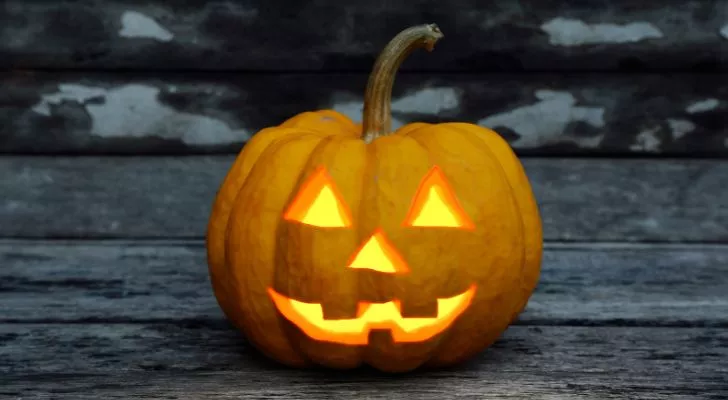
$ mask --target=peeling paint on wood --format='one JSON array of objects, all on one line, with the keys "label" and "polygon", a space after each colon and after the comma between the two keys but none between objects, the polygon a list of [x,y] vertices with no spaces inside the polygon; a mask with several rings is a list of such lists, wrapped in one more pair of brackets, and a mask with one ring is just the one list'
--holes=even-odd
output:
[{"label": "peeling paint on wood", "polygon": [[660,138],[655,134],[660,131],[660,127],[654,127],[641,131],[635,138],[635,143],[629,146],[631,150],[637,151],[641,151],[653,153],[658,152],[661,142]]},{"label": "peeling paint on wood", "polygon": [[[427,115],[431,117],[436,117],[442,113],[448,111],[453,111],[457,112],[460,104],[460,95],[457,89],[446,87],[425,87],[392,99],[391,107],[392,117],[392,129],[397,129],[401,127],[412,120],[407,115]],[[347,97],[352,98],[351,94],[346,93],[338,94],[333,95],[334,100],[333,104],[330,108],[342,113],[359,124],[362,120],[363,106],[363,100],[337,101],[336,97]]]},{"label": "peeling paint on wood", "polygon": [[688,120],[682,119],[666,119],[672,133],[673,138],[678,139],[695,130],[696,127],[695,124]]},{"label": "peeling paint on wood", "polygon": [[456,88],[444,87],[439,88],[425,88],[396,99],[392,100],[391,108],[393,113],[426,114],[436,115],[446,110],[455,110],[459,107],[460,97]]},{"label": "peeling paint on wood", "polygon": [[[0,157],[0,237],[43,238],[47,237],[200,238],[204,236],[213,199],[234,158],[230,156],[152,157],[29,157]],[[540,206],[546,240],[577,241],[695,241],[728,242],[728,208],[723,206],[728,203],[728,164],[719,160],[586,159],[524,158],[523,163]]]},{"label": "peeling paint on wood", "polygon": [[[0,120],[6,121],[0,128],[0,153],[143,154],[237,153],[250,136],[262,128],[276,125],[302,111],[333,108],[360,122],[367,74],[248,74],[241,76],[166,74],[152,77],[146,74],[64,73],[11,73],[0,77]],[[725,107],[717,99],[728,98],[728,76],[682,74],[679,78],[658,74],[623,75],[619,74],[403,74],[398,76],[394,89],[392,110],[395,129],[411,121],[436,122],[460,121],[480,124],[499,132],[519,154],[546,154],[577,155],[652,152],[662,154],[726,154],[722,141],[728,137],[728,126],[725,122]],[[648,146],[633,145],[654,129],[655,139]]]},{"label": "peeling paint on wood", "polygon": [[599,44],[611,44],[634,43],[650,39],[658,39],[663,38],[662,32],[649,22],[632,22],[624,25],[607,23],[588,24],[579,20],[563,18],[556,18],[544,23],[541,27],[549,36],[549,43],[558,46],[577,46]]},{"label": "peeling paint on wood", "polygon": [[454,71],[588,70],[673,70],[677,69],[726,70],[728,63],[725,34],[728,11],[723,0],[673,0],[635,4],[623,1],[590,2],[525,0],[494,0],[486,2],[454,0],[445,8],[438,0],[414,0],[406,2],[348,2],[344,8],[338,0],[319,0],[294,4],[287,0],[210,1],[196,0],[180,2],[117,0],[98,2],[35,0],[6,0],[0,14],[0,68],[92,68],[230,70],[369,71],[376,55],[388,40],[405,27],[418,23],[437,22],[446,34],[434,55],[416,52],[402,65],[405,70]]},{"label": "peeling paint on wood", "polygon": [[690,114],[700,113],[714,110],[720,105],[720,101],[718,99],[710,98],[711,99],[706,99],[690,104],[685,110]]},{"label": "peeling paint on wood", "polygon": [[583,148],[597,148],[604,135],[576,137],[566,134],[568,125],[575,122],[584,122],[595,128],[605,128],[604,107],[592,107],[576,106],[577,100],[571,93],[548,90],[537,90],[534,97],[540,101],[534,104],[515,108],[515,109],[489,116],[476,122],[482,126],[491,127],[496,130],[500,127],[505,127],[518,134],[519,138],[513,141],[513,145],[534,148],[566,141],[572,142]]},{"label": "peeling paint on wood", "polygon": [[[159,99],[161,90],[157,87],[140,84],[129,84],[109,89],[67,83],[58,85],[58,91],[50,94],[42,94],[41,100],[31,108],[34,112],[49,117],[53,114],[52,109],[62,104],[66,105],[70,103],[80,106],[89,115],[91,125],[88,134],[102,138],[135,137],[146,137],[179,140],[188,145],[216,145],[230,143],[238,143],[249,139],[249,133],[243,129],[233,129],[225,122],[206,116],[178,111],[161,103]],[[176,89],[171,85],[168,89],[173,93]]]},{"label": "peeling paint on wood", "polygon": [[174,35],[163,27],[158,24],[155,20],[141,13],[134,11],[125,11],[121,17],[121,23],[122,27],[118,34],[121,36],[127,38],[150,38],[165,42],[171,41],[174,37]]}]

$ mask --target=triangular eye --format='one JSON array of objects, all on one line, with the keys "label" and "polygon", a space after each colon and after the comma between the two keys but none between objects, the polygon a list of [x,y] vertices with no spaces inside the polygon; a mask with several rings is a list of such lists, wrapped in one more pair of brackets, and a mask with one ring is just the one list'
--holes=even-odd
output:
[{"label": "triangular eye", "polygon": [[308,180],[304,183],[284,214],[284,219],[318,227],[351,227],[352,219],[344,201],[324,167],[319,167]]},{"label": "triangular eye", "polygon": [[414,198],[413,203],[404,222],[405,226],[420,227],[446,227],[470,230],[474,229],[474,225],[458,201],[453,191],[439,167],[434,166],[422,180]]}]

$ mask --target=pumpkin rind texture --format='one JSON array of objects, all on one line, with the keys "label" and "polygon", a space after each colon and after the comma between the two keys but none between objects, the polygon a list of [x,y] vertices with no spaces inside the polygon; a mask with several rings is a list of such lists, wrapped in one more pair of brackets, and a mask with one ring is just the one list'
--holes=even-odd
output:
[{"label": "pumpkin rind texture", "polygon": [[443,34],[436,24],[426,24],[405,29],[388,44],[377,59],[366,88],[362,124],[356,124],[340,113],[329,110],[302,113],[275,127],[262,130],[247,143],[229,171],[217,195],[210,218],[207,237],[208,263],[214,293],[225,315],[266,355],[287,365],[301,367],[315,365],[344,369],[367,364],[386,372],[404,372],[420,367],[445,366],[465,361],[493,343],[524,308],[538,281],[542,249],[542,231],[537,206],[522,166],[506,142],[490,129],[463,123],[430,124],[413,122],[391,133],[391,96],[395,73],[405,56],[419,46],[431,50]]},{"label": "pumpkin rind texture", "polygon": [[[494,131],[467,123],[409,124],[390,134],[366,143],[360,139],[362,127],[333,110],[306,112],[254,135],[235,160],[215,199],[207,234],[208,264],[214,293],[224,313],[260,351],[284,364],[301,367],[317,364],[333,368],[352,368],[366,363],[383,371],[402,372],[423,366],[438,367],[463,362],[491,345],[524,308],[539,278],[542,250],[542,228],[537,206],[525,172],[509,145]],[[396,301],[403,318],[436,318],[437,300],[458,295],[472,286],[475,290],[471,302],[449,326],[437,335],[418,341],[396,342],[387,330],[369,332],[367,343],[354,345],[314,339],[283,315],[271,298],[270,289],[300,303],[320,304],[324,319],[355,319],[362,304],[379,304]],[[321,227],[284,219],[284,214],[310,177],[323,169],[352,220],[351,226]],[[463,212],[472,223],[472,229],[405,224],[420,184],[433,167],[437,167]],[[377,231],[407,267],[404,273],[385,273],[371,269],[346,267]]]}]

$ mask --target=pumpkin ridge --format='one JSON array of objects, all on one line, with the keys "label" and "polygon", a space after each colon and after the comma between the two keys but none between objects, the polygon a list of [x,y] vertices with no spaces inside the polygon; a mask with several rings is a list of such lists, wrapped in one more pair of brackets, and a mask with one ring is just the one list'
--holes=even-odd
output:
[{"label": "pumpkin ridge", "polygon": [[[515,195],[515,199],[521,211],[519,215],[522,221],[524,229],[530,235],[524,235],[524,259],[521,272],[522,280],[521,289],[525,292],[531,292],[538,283],[542,254],[542,223],[538,211],[538,205],[532,197],[532,190],[526,174],[512,149],[503,138],[491,129],[473,125],[482,135],[470,135],[482,141],[491,151],[493,155],[501,154],[493,145],[498,145],[510,160],[501,160],[500,164],[508,179],[509,184],[515,193],[513,185],[520,177],[508,175],[502,162],[507,161],[513,164],[514,173],[522,175],[520,184],[524,186],[525,191],[531,198]],[[449,126],[466,131],[470,124],[460,123],[448,123]],[[534,215],[533,227],[529,225],[524,217],[531,211]],[[513,316],[514,320],[525,307],[528,299],[526,298],[521,308]],[[540,267],[530,272],[527,267],[531,263]],[[533,239],[532,247],[527,245],[530,238],[535,232],[537,237]],[[529,263],[529,257],[536,253],[535,258]]]},{"label": "pumpkin ridge", "polygon": [[[361,187],[363,183],[349,179],[345,181],[336,178],[337,173],[343,173],[348,179],[352,176],[351,153],[356,147],[344,143],[351,143],[366,148],[357,137],[332,135],[324,138],[305,156],[306,160],[297,176],[295,188],[286,200],[286,204],[291,204],[313,172],[319,168],[324,167],[336,188],[345,198],[346,205],[350,210],[354,224],[349,228],[335,228],[328,232],[322,232],[316,228],[289,221],[279,220],[277,235],[280,239],[275,271],[285,275],[278,275],[274,281],[279,283],[284,282],[281,288],[285,294],[295,293],[293,284],[297,284],[299,289],[308,292],[313,289],[305,289],[307,282],[288,275],[294,268],[303,268],[297,276],[305,276],[318,281],[337,276],[341,279],[336,286],[325,286],[314,293],[320,293],[329,289],[334,292],[345,288],[347,298],[358,299],[359,293],[357,276],[346,267],[346,256],[342,257],[342,262],[327,262],[331,255],[322,245],[321,235],[332,234],[339,238],[332,241],[331,245],[338,244],[331,252],[342,252],[340,248],[357,247],[359,240],[354,230],[358,224],[355,210],[359,205],[354,203],[361,200],[355,196],[346,196],[347,187]],[[361,365],[363,361],[361,348],[344,346],[340,344],[311,340],[292,323],[283,321],[286,327],[285,333],[293,347],[305,358],[315,364],[338,368],[351,368]],[[327,310],[323,296],[316,301]],[[329,307],[337,307],[331,303],[331,293],[328,294]],[[293,253],[295,261],[290,261]]]},{"label": "pumpkin ridge", "polygon": [[[229,297],[227,279],[215,279],[218,274],[229,277],[227,269],[226,240],[231,210],[236,202],[239,193],[252,169],[265,151],[273,144],[289,136],[299,133],[296,128],[283,128],[271,127],[262,130],[250,140],[246,146],[241,150],[228,171],[213,202],[212,211],[208,221],[206,239],[208,270],[212,276],[211,283],[213,287],[213,292],[226,317],[229,313],[230,307],[225,299]],[[256,152],[258,146],[263,146],[260,152],[251,154],[251,152]]]},{"label": "pumpkin ridge", "polygon": [[[340,112],[330,109],[321,109],[319,110],[302,112],[288,119],[276,127],[281,129],[292,128],[297,128],[335,135],[341,134],[354,137],[358,137],[360,134],[359,126],[348,117]],[[328,131],[333,127],[337,128],[337,131]],[[326,124],[321,123],[326,121]]]},{"label": "pumpkin ridge", "polygon": [[[250,179],[255,176],[258,169],[267,169],[271,163],[270,158],[282,149],[294,142],[301,140],[312,140],[321,139],[326,136],[317,132],[305,132],[295,136],[291,135],[278,139],[272,143],[261,152],[257,160],[248,173],[245,181],[238,192],[234,202],[235,206],[230,214],[227,229],[226,258],[227,276],[238,289],[237,292],[242,304],[252,304],[256,301],[271,301],[267,298],[261,299],[251,298],[251,291],[247,279],[238,279],[231,269],[239,267],[232,263],[233,256],[228,255],[231,250],[237,250],[238,243],[234,243],[230,239],[232,231],[235,227],[232,221],[241,210],[236,210],[243,201],[242,197],[249,194],[249,185],[260,185],[258,182]],[[287,336],[285,342],[290,349],[285,351],[287,357],[293,356],[297,358],[296,364],[311,365],[311,361],[304,357],[300,352],[296,352],[292,342]],[[257,321],[266,317],[257,314],[256,308],[252,306],[241,309],[242,318]],[[260,339],[256,335],[252,335],[251,329],[256,325],[241,323],[241,328],[248,338]],[[269,354],[272,358],[281,359],[278,354],[274,355],[269,353],[265,345],[259,346],[253,341],[256,347]],[[285,332],[285,327],[282,320],[276,315],[276,324],[281,332]],[[253,209],[259,209],[260,205],[256,202],[247,206]],[[276,238],[279,223],[271,234]],[[298,133],[302,132],[294,128],[289,128]],[[257,276],[262,272],[258,272],[253,275]]]},{"label": "pumpkin ridge", "polygon": [[[325,134],[319,132],[303,130],[296,128],[284,128],[287,132],[285,134],[274,139],[259,153],[257,157],[251,165],[249,169],[242,179],[233,197],[231,204],[236,204],[239,200],[238,198],[243,190],[250,176],[255,170],[257,168],[263,168],[265,158],[276,152],[282,147],[294,141],[314,137],[326,137]],[[229,230],[231,216],[229,210],[228,213],[227,223],[225,227],[225,231]]]},{"label": "pumpkin ridge", "polygon": [[[315,360],[310,357],[298,341],[295,332],[296,327],[291,327],[289,323],[280,316],[277,316],[279,323],[288,343],[295,351],[299,355],[311,364],[318,364]],[[310,159],[317,149],[321,148],[324,143],[331,140],[332,136],[326,136],[313,147],[306,158],[303,164],[303,168],[299,170],[295,180],[294,189],[285,201],[285,204],[290,204],[297,194],[297,192],[306,178],[307,167],[310,163]],[[274,276],[272,280],[274,286],[277,286],[279,269],[278,264],[286,262],[285,258],[279,262],[280,255],[283,247],[281,243],[283,236],[280,231],[286,229],[285,224],[288,222],[281,218],[276,225],[274,233],[275,237],[279,238],[275,244],[275,251],[273,272]],[[286,279],[286,288],[274,287],[278,291],[283,291],[287,296],[291,291],[291,279]]]},{"label": "pumpkin ridge", "polygon": [[[242,187],[246,178],[261,156],[269,147],[280,140],[292,135],[297,135],[304,133],[322,135],[323,133],[303,128],[293,127],[269,127],[261,130],[252,137],[239,153],[228,170],[214,201],[212,206],[224,206],[222,211],[214,210],[209,222],[211,222],[216,219],[218,213],[223,212],[222,219],[227,222],[229,215],[229,204],[234,204],[235,198]],[[250,150],[258,146],[264,146],[260,152],[251,157]],[[208,225],[208,232],[211,230]],[[273,135],[273,139],[268,137]]]},{"label": "pumpkin ridge", "polygon": [[[421,132],[425,129],[434,127],[432,124],[423,124],[422,126],[418,126],[411,130],[407,130],[399,136],[412,140],[415,143],[428,155],[428,159],[430,166],[436,166],[436,163],[432,159],[432,155],[433,149],[423,143],[415,136],[412,135],[417,132]],[[439,352],[442,343],[446,342],[451,331],[452,330],[448,329],[446,331],[429,340],[434,344],[431,348],[427,349],[427,355],[423,360],[421,365],[425,365],[433,356]],[[443,276],[442,280],[447,281]],[[448,277],[452,279],[452,274]]]},{"label": "pumpkin ridge", "polygon": [[[521,207],[516,198],[516,193],[507,173],[504,168],[501,161],[495,154],[489,143],[484,140],[479,140],[480,138],[457,126],[452,126],[455,124],[445,124],[447,128],[456,131],[462,138],[476,146],[481,143],[485,151],[495,162],[498,167],[499,174],[506,183],[509,189],[509,196],[516,209],[520,210]],[[520,238],[525,242],[525,224],[521,213],[520,212],[516,214],[519,221]],[[523,271],[525,264],[525,255],[526,251],[525,246],[522,246],[522,252],[521,271]]]},{"label": "pumpkin ridge", "polygon": [[417,122],[413,122],[405,125],[401,127],[392,134],[395,135],[409,137],[413,134],[417,133],[421,130],[435,125],[430,123]]},{"label": "pumpkin ridge", "polygon": [[[410,200],[422,178],[429,168],[430,155],[419,143],[403,136],[393,134],[379,138],[367,145],[369,160],[366,181],[366,191],[362,198],[362,222],[368,225],[362,229],[364,239],[368,239],[374,229],[380,229],[387,235],[392,234],[399,237],[399,241],[394,237],[389,237],[398,252],[405,251],[412,235],[410,228],[401,226],[411,205]],[[379,273],[362,275],[360,279],[361,294],[378,297],[378,302],[397,300],[409,302],[430,300],[429,294],[437,295],[437,289],[440,285],[437,280],[410,280],[419,273],[423,278],[429,274],[423,271],[438,272],[432,269],[423,270],[403,253],[410,270],[406,275],[383,275]],[[388,371],[400,371],[413,369],[425,362],[431,356],[435,338],[429,338],[425,341],[410,343],[390,343],[392,331],[387,334],[373,335],[365,351],[365,363],[378,369]],[[428,296],[428,299],[419,298],[418,293],[422,296]],[[423,282],[427,287],[416,286]]]},{"label": "pumpkin ridge", "polygon": [[[428,365],[433,356],[440,352],[444,342],[446,344],[452,335],[453,329],[448,329],[436,338],[433,339],[437,341],[435,346],[429,351],[428,357],[422,365]],[[428,125],[419,127],[403,132],[402,135],[411,139],[418,143],[429,155],[431,152],[430,148],[421,142],[415,135],[418,134],[422,134],[424,129],[428,128],[437,127],[437,125],[428,124]],[[430,164],[435,165],[431,160]]]},{"label": "pumpkin ridge", "polygon": [[[516,265],[522,267],[524,258],[523,250],[524,234],[519,205],[515,198],[515,194],[508,176],[503,169],[500,161],[486,144],[474,139],[472,134],[466,130],[451,126],[445,123],[431,126],[432,131],[428,132],[420,131],[412,132],[413,137],[420,135],[424,136],[430,134],[449,135],[448,140],[453,141],[459,140],[468,143],[470,147],[476,148],[482,154],[490,160],[489,164],[491,164],[495,169],[488,171],[495,174],[504,192],[500,196],[507,196],[511,208],[516,218],[515,222],[516,228],[514,240],[521,244],[518,247],[518,254],[521,258],[520,262]],[[452,346],[452,342],[457,339],[458,329],[450,329],[444,333],[442,339],[438,344],[437,352],[435,357],[426,363],[427,366],[439,365],[441,361],[436,357],[447,351],[447,346]],[[485,348],[492,343],[483,342],[481,347]],[[457,327],[457,321],[453,326]],[[447,364],[451,364],[448,360]]]}]

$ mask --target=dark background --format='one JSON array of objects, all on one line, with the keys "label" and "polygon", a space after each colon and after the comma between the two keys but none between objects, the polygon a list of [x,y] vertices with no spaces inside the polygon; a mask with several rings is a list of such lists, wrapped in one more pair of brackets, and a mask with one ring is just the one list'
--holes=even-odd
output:
[{"label": "dark background", "polygon": [[[0,0],[0,397],[127,398],[134,395],[173,398],[282,396],[286,398],[445,398],[458,395],[464,398],[726,398],[728,383],[728,0],[538,0],[282,1]],[[370,371],[347,375],[281,369],[257,357],[223,319],[209,287],[203,239],[213,197],[235,155],[254,132],[309,109],[334,108],[359,121],[367,75],[379,50],[399,31],[413,25],[435,22],[445,34],[432,53],[417,51],[404,64],[393,91],[395,126],[414,121],[464,121],[490,126],[506,138],[521,157],[541,209],[546,244],[541,282],[525,313],[493,348],[466,366],[386,380]]]}]

